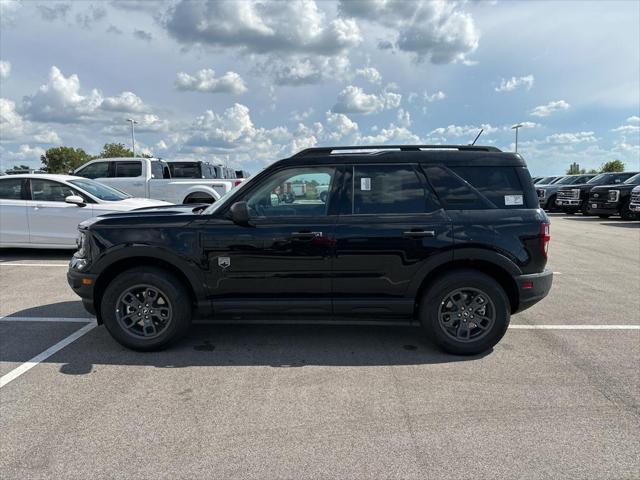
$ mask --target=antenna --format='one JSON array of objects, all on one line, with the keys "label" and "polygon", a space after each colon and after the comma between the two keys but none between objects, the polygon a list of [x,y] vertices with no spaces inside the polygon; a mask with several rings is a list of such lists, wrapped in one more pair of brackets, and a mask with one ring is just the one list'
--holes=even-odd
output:
[{"label": "antenna", "polygon": [[471,146],[475,145],[476,142],[480,136],[482,134],[484,129],[480,129],[480,131],[476,137],[475,137],[474,141],[470,144]]}]

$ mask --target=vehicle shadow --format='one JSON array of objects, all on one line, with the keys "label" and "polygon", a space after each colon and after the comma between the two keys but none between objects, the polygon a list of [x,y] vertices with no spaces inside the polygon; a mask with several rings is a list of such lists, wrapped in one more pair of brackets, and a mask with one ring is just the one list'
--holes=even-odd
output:
[{"label": "vehicle shadow", "polygon": [[53,260],[68,261],[73,255],[74,251],[71,249],[67,250],[47,249],[34,249],[4,248],[0,250],[0,261],[11,261],[34,260]]},{"label": "vehicle shadow", "polygon": [[640,222],[638,221],[626,221],[617,223],[610,222],[602,223],[602,225],[617,227],[637,229],[640,228]]},{"label": "vehicle shadow", "polygon": [[630,228],[636,228],[640,227],[640,222],[631,220],[623,220],[620,218],[604,219],[597,217],[571,216],[567,216],[563,218],[570,221],[588,222],[593,223],[600,223],[601,225],[617,227]]},{"label": "vehicle shadow", "polygon": [[[419,328],[402,326],[292,325],[267,325],[261,324],[225,325],[195,324],[190,329],[186,337],[170,348],[159,352],[136,352],[121,346],[113,340],[104,326],[97,327],[43,362],[62,364],[59,372],[71,375],[88,374],[100,365],[150,366],[160,368],[247,366],[266,366],[282,368],[313,366],[378,366],[438,364],[478,360],[491,352],[475,356],[457,356],[443,353],[428,341]],[[24,362],[24,356],[14,349],[0,352],[0,362]],[[12,335],[19,337],[4,340],[14,342],[29,342],[28,331],[25,327],[25,338],[21,338],[20,328],[13,326]],[[43,321],[37,329],[55,329],[57,324]],[[21,317],[33,316],[33,309],[12,314]],[[60,339],[53,339],[50,344],[56,343]],[[79,330],[84,324],[76,324]]]}]

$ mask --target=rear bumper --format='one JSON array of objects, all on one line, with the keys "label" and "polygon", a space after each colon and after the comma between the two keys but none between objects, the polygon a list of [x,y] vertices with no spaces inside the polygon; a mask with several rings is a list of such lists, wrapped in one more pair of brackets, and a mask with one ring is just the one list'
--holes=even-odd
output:
[{"label": "rear bumper", "polygon": [[551,288],[553,280],[553,272],[545,268],[543,272],[539,273],[522,275],[515,277],[516,283],[518,287],[519,301],[517,310],[511,313],[520,312],[532,306],[547,296]]}]

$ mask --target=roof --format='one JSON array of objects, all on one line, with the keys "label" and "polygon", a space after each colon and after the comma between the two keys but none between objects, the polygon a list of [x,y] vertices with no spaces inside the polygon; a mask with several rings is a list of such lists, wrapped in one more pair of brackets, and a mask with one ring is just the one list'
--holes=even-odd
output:
[{"label": "roof", "polygon": [[512,152],[503,152],[493,146],[441,145],[381,145],[379,146],[370,146],[324,147],[307,149],[279,162],[278,165],[297,165],[309,163],[318,164],[363,163],[386,163],[405,162],[428,163],[442,163],[450,165],[460,165],[479,164],[483,166],[527,166],[524,160],[519,154]]},{"label": "roof", "polygon": [[91,160],[94,161],[125,161],[146,160],[158,160],[160,159],[154,157],[150,158],[144,157],[108,157],[106,158],[96,158]]},{"label": "roof", "polygon": [[46,179],[51,180],[66,181],[80,179],[85,179],[82,177],[64,174],[35,173],[30,174],[16,174],[8,175],[0,177],[0,178],[27,178]]}]

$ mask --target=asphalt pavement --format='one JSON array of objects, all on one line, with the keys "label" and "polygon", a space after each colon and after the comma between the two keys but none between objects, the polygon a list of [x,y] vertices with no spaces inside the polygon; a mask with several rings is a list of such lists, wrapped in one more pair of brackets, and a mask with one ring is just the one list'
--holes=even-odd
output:
[{"label": "asphalt pavement", "polygon": [[640,223],[552,214],[550,266],[556,273],[550,297],[512,319],[512,327],[492,352],[470,358],[441,354],[417,329],[385,327],[248,325],[194,326],[186,339],[170,350],[146,354],[129,351],[113,341],[103,327],[96,327],[66,283],[65,275],[69,252],[0,250],[0,378],[0,475],[1,479],[123,478],[318,479],[417,478],[640,479]]}]

